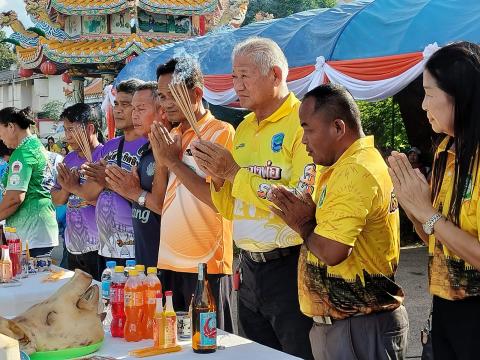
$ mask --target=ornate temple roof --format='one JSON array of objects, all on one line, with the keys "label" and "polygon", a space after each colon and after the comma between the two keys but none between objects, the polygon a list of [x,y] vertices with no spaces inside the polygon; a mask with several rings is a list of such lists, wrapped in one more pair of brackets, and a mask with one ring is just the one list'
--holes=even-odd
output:
[{"label": "ornate temple roof", "polygon": [[42,38],[40,42],[43,48],[43,55],[56,62],[70,64],[93,64],[114,62],[122,60],[134,53],[138,54],[149,48],[167,43],[176,39],[156,38],[149,39],[132,34],[128,37],[124,37],[112,38],[111,35],[91,39],[71,40],[62,41]]},{"label": "ornate temple roof", "polygon": [[[71,15],[98,15],[116,13],[129,8],[129,0],[51,0],[50,6],[62,14]],[[165,14],[190,15],[198,15],[213,12],[217,6],[218,0],[138,0],[138,7],[151,12]]]}]

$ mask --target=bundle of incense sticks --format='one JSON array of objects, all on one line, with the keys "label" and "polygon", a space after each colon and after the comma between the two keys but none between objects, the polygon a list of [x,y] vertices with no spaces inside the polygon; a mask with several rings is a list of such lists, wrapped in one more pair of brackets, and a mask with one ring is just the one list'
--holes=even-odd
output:
[{"label": "bundle of incense sticks", "polygon": [[193,108],[185,81],[181,81],[169,84],[169,88],[177,104],[185,116],[187,120],[199,139],[201,138],[200,132],[197,123]]},{"label": "bundle of incense sticks", "polygon": [[87,134],[86,129],[84,124],[81,125],[73,127],[73,135],[80,149],[89,162],[92,162],[92,157],[90,145]]}]

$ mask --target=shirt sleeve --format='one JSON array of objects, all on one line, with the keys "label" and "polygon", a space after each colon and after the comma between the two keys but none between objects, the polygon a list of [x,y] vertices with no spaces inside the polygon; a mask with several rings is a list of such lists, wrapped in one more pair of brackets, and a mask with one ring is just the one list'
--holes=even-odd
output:
[{"label": "shirt sleeve", "polygon": [[[277,180],[266,180],[242,167],[238,172],[234,180],[232,190],[232,196],[263,210],[270,211],[270,207],[274,205],[269,200],[271,197],[271,186],[275,184],[278,185],[283,184]],[[288,184],[284,184],[287,188],[296,193],[308,193],[313,195],[316,175],[316,166],[313,162],[312,158],[308,156],[305,146],[302,142],[303,130],[298,128],[293,145],[291,154],[292,173]]]},{"label": "shirt sleeve", "polygon": [[8,174],[8,178],[6,188],[6,190],[22,191],[26,192],[32,175],[32,166],[27,161],[21,154],[17,155],[11,157],[10,162],[10,166]]},{"label": "shirt sleeve", "polygon": [[229,220],[233,220],[234,201],[236,201],[232,195],[232,185],[229,181],[225,181],[223,187],[218,191],[216,191],[215,187],[212,182],[210,185],[211,195],[212,201],[217,210],[225,219]]},{"label": "shirt sleeve", "polygon": [[379,187],[372,175],[359,165],[346,165],[333,170],[332,174],[326,185],[317,190],[320,192],[319,199],[317,203],[316,217],[317,225],[314,231],[316,234],[341,243],[353,247],[358,237],[365,225],[368,217],[371,213],[374,201],[378,194]]}]

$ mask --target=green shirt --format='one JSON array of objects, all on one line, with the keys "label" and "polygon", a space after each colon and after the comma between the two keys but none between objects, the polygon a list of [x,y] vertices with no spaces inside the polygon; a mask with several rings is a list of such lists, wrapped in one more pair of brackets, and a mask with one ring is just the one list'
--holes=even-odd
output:
[{"label": "green shirt", "polygon": [[58,245],[58,226],[55,214],[55,208],[51,200],[50,190],[54,183],[52,165],[48,162],[46,150],[36,136],[28,136],[22,140],[18,147],[14,150],[10,158],[9,164],[8,177],[3,179],[6,191],[12,190],[25,192],[25,199],[16,212],[6,219],[7,226],[15,227],[23,245],[28,240],[30,248],[37,248],[54,246]]}]

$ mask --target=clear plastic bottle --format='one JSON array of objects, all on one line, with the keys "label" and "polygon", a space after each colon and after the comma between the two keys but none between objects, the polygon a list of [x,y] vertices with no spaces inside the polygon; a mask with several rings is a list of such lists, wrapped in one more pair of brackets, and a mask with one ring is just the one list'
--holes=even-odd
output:
[{"label": "clear plastic bottle", "polygon": [[114,269],[116,265],[116,261],[107,261],[106,266],[107,266],[103,271],[101,277],[101,288],[102,302],[104,306],[104,311],[106,312],[106,316],[103,323],[106,331],[110,326],[112,318],[110,300],[110,291],[112,279],[114,273]]},{"label": "clear plastic bottle", "polygon": [[156,309],[156,304],[157,298],[161,298],[162,294],[162,289],[160,281],[157,275],[157,267],[150,267],[146,270],[148,274],[146,278],[146,292],[145,315],[146,319],[145,324],[146,324],[145,337],[147,339],[152,339],[154,331],[154,320]]},{"label": "clear plastic bottle", "polygon": [[116,268],[116,262],[114,261],[107,261],[106,264],[107,267],[104,269],[101,275],[102,293],[102,299],[108,304],[110,300],[110,289],[112,278],[114,271],[115,266]]},{"label": "clear plastic bottle", "polygon": [[135,269],[136,263],[136,261],[134,260],[126,260],[126,265],[124,269],[124,274],[128,279],[129,271]]},{"label": "clear plastic bottle", "polygon": [[1,248],[0,270],[0,282],[9,282],[12,280],[13,276],[12,263],[9,254],[9,247],[6,245],[2,245]]},{"label": "clear plastic bottle", "polygon": [[126,318],[124,308],[124,292],[126,280],[124,273],[124,266],[116,266],[112,277],[112,281],[110,291],[110,302],[111,306],[112,318],[110,329],[112,337],[117,337],[124,338],[124,332],[125,322]]}]

